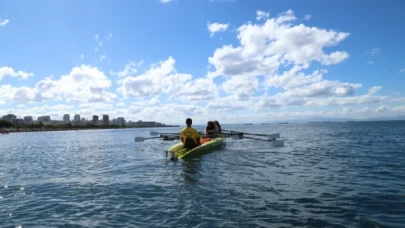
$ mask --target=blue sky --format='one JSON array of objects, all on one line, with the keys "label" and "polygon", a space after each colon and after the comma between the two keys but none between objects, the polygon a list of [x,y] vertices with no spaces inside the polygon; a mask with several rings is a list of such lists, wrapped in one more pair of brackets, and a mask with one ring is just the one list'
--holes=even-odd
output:
[{"label": "blue sky", "polygon": [[405,52],[403,24],[405,20],[405,4],[400,0],[387,3],[380,1],[295,1],[201,0],[189,1],[183,0],[161,1],[157,0],[117,1],[5,1],[0,2],[0,115],[15,113],[18,117],[48,115],[55,119],[61,120],[64,113],[77,114],[89,119],[92,115],[108,114],[113,118],[121,116],[133,120],[154,120],[166,123],[183,123],[185,117],[192,117],[198,123],[204,123],[210,119],[218,119],[223,122],[260,122],[317,117],[346,117],[360,119],[383,116],[405,115]]}]

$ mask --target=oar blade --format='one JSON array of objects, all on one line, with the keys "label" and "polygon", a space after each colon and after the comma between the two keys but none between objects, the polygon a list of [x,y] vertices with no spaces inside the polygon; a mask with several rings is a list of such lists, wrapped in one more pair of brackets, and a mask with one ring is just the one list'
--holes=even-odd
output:
[{"label": "oar blade", "polygon": [[238,140],[243,139],[243,135],[241,134],[232,134],[230,135],[233,140]]},{"label": "oar blade", "polygon": [[284,147],[284,140],[276,140],[272,141],[273,146],[276,147]]},{"label": "oar blade", "polygon": [[276,134],[272,134],[265,136],[269,139],[271,139],[280,138],[280,134],[278,133],[274,133]]},{"label": "oar blade", "polygon": [[135,137],[135,142],[141,142],[145,141],[145,138],[143,137]]}]

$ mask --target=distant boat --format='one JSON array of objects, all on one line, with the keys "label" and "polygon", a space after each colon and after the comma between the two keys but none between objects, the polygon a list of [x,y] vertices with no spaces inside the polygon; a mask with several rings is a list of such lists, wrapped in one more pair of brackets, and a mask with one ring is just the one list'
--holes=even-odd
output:
[{"label": "distant boat", "polygon": [[288,122],[281,122],[278,124],[288,124]]},{"label": "distant boat", "polygon": [[261,125],[269,125],[269,123],[261,123]]},{"label": "distant boat", "polygon": [[254,125],[251,123],[246,123],[243,125]]}]

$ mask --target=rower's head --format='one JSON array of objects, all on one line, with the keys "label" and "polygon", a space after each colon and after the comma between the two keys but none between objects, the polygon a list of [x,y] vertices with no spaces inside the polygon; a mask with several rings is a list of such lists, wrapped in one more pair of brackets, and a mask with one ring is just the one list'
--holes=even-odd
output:
[{"label": "rower's head", "polygon": [[185,124],[186,122],[187,127],[191,127],[192,123],[192,119],[191,118],[187,118]]}]

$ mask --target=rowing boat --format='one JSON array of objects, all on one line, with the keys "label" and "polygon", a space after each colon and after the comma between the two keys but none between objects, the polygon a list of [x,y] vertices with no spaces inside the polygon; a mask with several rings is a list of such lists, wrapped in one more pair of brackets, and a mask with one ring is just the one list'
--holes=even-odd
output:
[{"label": "rowing boat", "polygon": [[173,157],[183,159],[195,157],[203,155],[213,151],[217,149],[222,148],[225,144],[225,137],[218,137],[209,140],[201,145],[194,148],[190,150],[187,150],[184,146],[182,142],[180,142],[172,146],[168,149],[168,151],[172,156]]}]

